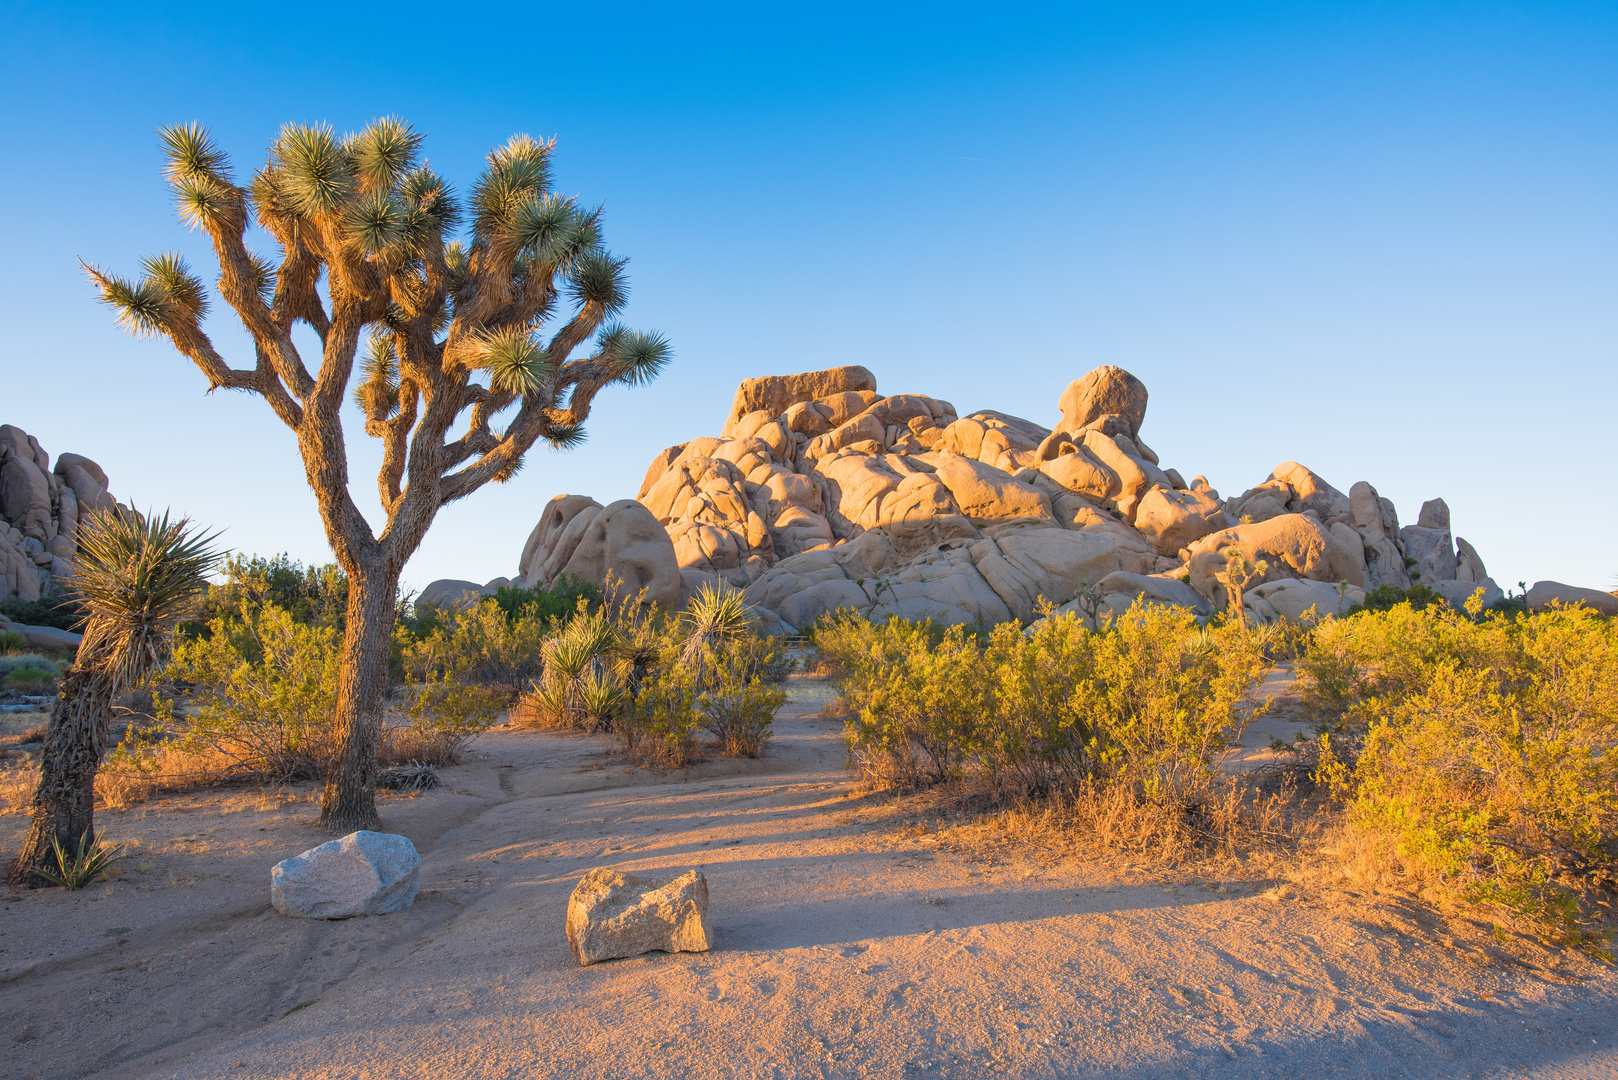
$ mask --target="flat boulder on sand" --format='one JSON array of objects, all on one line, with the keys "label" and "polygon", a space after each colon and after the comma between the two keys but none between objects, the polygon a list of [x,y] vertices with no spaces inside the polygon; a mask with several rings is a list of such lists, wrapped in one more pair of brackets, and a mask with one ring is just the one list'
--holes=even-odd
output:
[{"label": "flat boulder on sand", "polygon": [[606,868],[596,868],[585,874],[569,899],[566,927],[568,939],[576,960],[583,966],[607,959],[630,957],[651,951],[706,951],[711,948],[713,933],[707,914],[709,889],[704,875],[694,869],[673,877],[643,877],[630,875]]},{"label": "flat boulder on sand", "polygon": [[392,913],[411,906],[419,888],[421,859],[412,842],[406,836],[361,830],[311,849],[277,864],[272,870],[271,901],[276,910],[289,917],[335,919]]}]

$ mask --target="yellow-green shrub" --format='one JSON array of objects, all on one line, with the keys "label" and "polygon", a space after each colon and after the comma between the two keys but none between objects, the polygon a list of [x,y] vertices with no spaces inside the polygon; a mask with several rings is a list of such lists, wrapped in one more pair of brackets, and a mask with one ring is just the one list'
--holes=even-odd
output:
[{"label": "yellow-green shrub", "polygon": [[[247,778],[296,779],[322,776],[334,746],[333,718],[341,645],[336,628],[296,621],[278,606],[243,607],[239,616],[211,619],[207,633],[177,644],[166,677],[182,693],[178,698],[165,693],[157,699],[155,723],[132,725],[108,765],[113,771],[154,778],[158,771],[186,770],[188,780]],[[454,763],[463,747],[494,720],[507,696],[502,689],[487,689],[432,673],[426,686],[410,693],[407,724],[387,730],[383,756],[438,765]]]},{"label": "yellow-green shrub", "polygon": [[541,648],[556,626],[556,619],[538,614],[538,608],[531,605],[509,614],[495,598],[488,598],[475,605],[438,610],[431,629],[419,638],[403,627],[395,628],[395,640],[406,676],[420,682],[434,676],[460,683],[474,682],[503,687],[510,699],[526,688],[542,669]]},{"label": "yellow-green shrub", "polygon": [[1516,618],[1491,615],[1474,622],[1440,606],[1363,613],[1345,621],[1337,636],[1317,643],[1345,703],[1339,726],[1363,732],[1363,747],[1353,756],[1354,739],[1325,736],[1324,771],[1347,802],[1351,823],[1384,842],[1434,899],[1490,905],[1529,922],[1551,938],[1596,948],[1602,940],[1589,893],[1618,874],[1618,623],[1582,609],[1554,609]]},{"label": "yellow-green shrub", "polygon": [[1013,623],[980,634],[893,619],[877,626],[850,612],[826,618],[816,629],[815,644],[834,673],[851,716],[847,735],[856,769],[877,785],[906,785],[972,775],[996,787],[1029,791],[1094,782],[1128,781],[1151,799],[1188,790],[1207,781],[1217,755],[1241,726],[1240,702],[1265,667],[1255,639],[1233,627],[1202,628],[1189,611],[1138,605],[1094,633],[1073,617],[1046,617],[1025,632]]}]

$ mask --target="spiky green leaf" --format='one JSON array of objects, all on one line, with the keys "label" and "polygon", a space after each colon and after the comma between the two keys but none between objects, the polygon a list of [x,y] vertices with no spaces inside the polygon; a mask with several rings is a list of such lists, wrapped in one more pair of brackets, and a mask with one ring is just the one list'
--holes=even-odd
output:
[{"label": "spiky green leaf", "polygon": [[74,583],[86,615],[78,662],[92,664],[112,677],[116,687],[134,687],[144,682],[166,659],[175,627],[196,610],[207,589],[206,576],[222,555],[212,545],[218,534],[201,535],[188,518],[172,519],[166,511],[161,518],[132,512],[89,515],[80,521]]},{"label": "spiky green leaf", "polygon": [[399,180],[415,168],[416,156],[423,138],[399,117],[389,116],[374,121],[364,130],[347,140],[347,147],[359,179],[367,191],[392,191]]},{"label": "spiky green leaf", "polygon": [[607,365],[615,381],[635,386],[646,385],[655,379],[672,357],[672,349],[666,337],[658,333],[634,331],[615,323],[604,328],[598,336],[597,353]]},{"label": "spiky green leaf", "polygon": [[288,125],[284,126],[271,151],[278,166],[278,187],[290,210],[302,216],[313,217],[334,213],[350,198],[355,186],[352,160],[327,125]]},{"label": "spiky green leaf", "polygon": [[404,206],[387,191],[374,191],[351,203],[345,224],[347,236],[369,255],[380,254],[398,245],[405,237],[407,226],[407,215]]},{"label": "spiky green leaf", "polygon": [[208,304],[206,291],[200,279],[190,271],[187,262],[177,253],[171,252],[143,259],[141,264],[146,280],[158,287],[166,305],[198,318],[205,314]]},{"label": "spiky green leaf", "polygon": [[553,370],[546,352],[534,341],[530,331],[523,327],[506,327],[483,335],[470,347],[471,366],[488,372],[490,388],[500,393],[510,393],[517,396],[538,392],[548,385]]},{"label": "spiky green leaf", "polygon": [[624,269],[628,260],[615,258],[608,252],[599,248],[584,253],[575,261],[569,276],[570,294],[581,304],[591,303],[599,305],[608,314],[616,313],[628,300],[628,284]]},{"label": "spiky green leaf", "polygon": [[229,185],[228,156],[219,149],[201,122],[193,121],[185,124],[159,127],[158,134],[166,157],[165,174],[173,184],[183,181],[207,181]]}]

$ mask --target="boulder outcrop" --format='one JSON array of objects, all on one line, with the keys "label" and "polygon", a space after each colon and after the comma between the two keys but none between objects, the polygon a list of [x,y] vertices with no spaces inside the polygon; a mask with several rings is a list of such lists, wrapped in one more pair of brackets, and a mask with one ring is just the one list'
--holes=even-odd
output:
[{"label": "boulder outcrop", "polygon": [[276,910],[288,917],[338,919],[391,913],[411,906],[419,889],[421,859],[412,842],[406,836],[362,830],[305,851],[274,866],[271,873],[271,901]]},{"label": "boulder outcrop", "polygon": [[1538,611],[1555,604],[1566,606],[1581,604],[1605,615],[1618,615],[1618,596],[1596,590],[1577,587],[1553,581],[1541,581],[1535,583],[1527,592],[1526,602],[1531,611]]},{"label": "boulder outcrop", "polygon": [[612,573],[660,604],[681,603],[706,583],[722,582],[743,590],[772,627],[804,628],[829,611],[847,607],[879,619],[891,615],[963,623],[1032,619],[1044,601],[1105,614],[1142,602],[1182,606],[1206,614],[1228,603],[1221,581],[1231,547],[1268,566],[1242,597],[1258,619],[1343,610],[1378,585],[1424,583],[1444,594],[1499,596],[1474,547],[1451,536],[1448,507],[1439,499],[1425,505],[1415,525],[1401,529],[1394,506],[1363,481],[1343,492],[1301,463],[1285,460],[1258,486],[1226,500],[1199,475],[1188,483],[1142,440],[1148,390],[1133,374],[1109,365],[1072,381],[1060,395],[1054,427],[989,409],[960,415],[951,403],[916,393],[882,395],[872,372],[860,366],[743,381],[719,436],[699,436],[655,455],[635,499],[604,506],[583,495],[557,496],[546,508],[519,556],[518,581],[548,584],[567,572],[599,580]]},{"label": "boulder outcrop", "polygon": [[77,551],[78,521],[91,512],[116,512],[119,503],[108,493],[109,482],[105,471],[92,460],[72,453],[61,454],[52,470],[50,458],[35,438],[14,425],[0,425],[0,599],[34,601],[51,592],[57,583],[71,577],[71,562]]},{"label": "boulder outcrop", "polygon": [[582,965],[654,952],[706,951],[712,947],[713,933],[708,916],[709,895],[705,876],[694,869],[677,876],[643,877],[599,867],[586,873],[570,896],[566,921],[566,934],[576,960]]}]

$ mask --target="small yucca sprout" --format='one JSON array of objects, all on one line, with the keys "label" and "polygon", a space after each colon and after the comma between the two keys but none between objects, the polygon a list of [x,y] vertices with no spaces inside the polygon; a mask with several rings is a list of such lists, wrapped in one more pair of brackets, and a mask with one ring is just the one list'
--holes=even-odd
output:
[{"label": "small yucca sprout", "polygon": [[697,596],[693,598],[681,618],[686,635],[681,651],[681,662],[691,665],[700,661],[705,647],[715,647],[732,642],[746,633],[752,618],[752,609],[739,590],[722,585],[704,585]]}]

